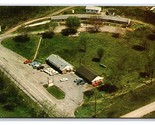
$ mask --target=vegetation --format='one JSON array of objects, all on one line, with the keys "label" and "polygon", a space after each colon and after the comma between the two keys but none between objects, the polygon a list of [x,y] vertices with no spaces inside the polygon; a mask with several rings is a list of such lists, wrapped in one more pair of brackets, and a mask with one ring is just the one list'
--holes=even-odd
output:
[{"label": "vegetation", "polygon": [[1,17],[0,19],[0,23],[2,27],[2,31],[7,29],[20,23],[23,21],[25,21],[35,17],[41,17],[41,16],[49,14],[62,8],[64,7],[62,6],[50,6],[52,7],[48,6],[43,6],[45,7],[41,6],[40,7],[38,6],[1,6],[0,9],[0,13]]},{"label": "vegetation", "polygon": [[47,31],[43,33],[42,34],[42,38],[46,38],[51,39],[53,37],[54,33],[53,31]]},{"label": "vegetation", "polygon": [[49,117],[37,104],[30,99],[27,95],[14,85],[14,84],[4,73],[0,71],[0,104],[0,117],[5,117],[3,118],[10,117],[8,118],[13,117],[19,118],[24,117],[38,117],[42,118],[45,117]]},{"label": "vegetation", "polygon": [[[97,98],[96,105],[97,117],[112,118],[117,118],[123,115],[140,107],[150,103],[150,102],[155,101],[155,96],[154,98],[155,90],[155,83],[151,84],[142,86],[136,89],[131,90],[127,93],[119,95],[112,94],[108,95],[102,91],[103,92],[98,92],[96,96]],[[85,96],[85,103],[80,107],[76,110],[75,115],[78,117],[93,117],[94,113],[94,102],[95,96],[94,94],[90,96],[92,97]]]},{"label": "vegetation", "polygon": [[23,34],[21,35],[15,36],[13,39],[14,41],[24,43],[25,42],[29,42],[30,40],[29,36],[27,35],[29,34]]},{"label": "vegetation", "polygon": [[[79,37],[74,38],[61,35],[62,34],[57,34],[52,37],[52,39],[44,39],[41,44],[41,48],[39,49],[39,53],[37,59],[44,62],[47,57],[52,53],[57,54],[72,64],[77,68],[82,64],[87,66],[91,70],[105,77],[104,81],[107,92],[102,88],[100,88],[96,96],[97,104],[97,117],[117,117],[155,100],[154,96],[154,84],[144,85],[141,81],[147,80],[154,77],[154,69],[151,67],[154,67],[154,56],[155,44],[154,39],[150,39],[150,35],[154,34],[154,29],[146,26],[142,26],[131,32],[128,32],[122,36],[112,35],[108,33],[98,33],[94,34],[88,33],[81,33]],[[92,117],[94,114],[94,92],[88,92],[85,98],[85,102],[76,112],[76,117]],[[92,57],[96,57],[96,53],[100,47],[104,50],[103,54],[105,55],[101,58],[100,62],[92,61]],[[103,68],[98,65],[104,64],[108,67],[103,69]],[[140,77],[143,72],[147,77]],[[8,42],[4,41],[3,43]]]},{"label": "vegetation", "polygon": [[50,87],[47,87],[47,91],[52,94],[55,98],[60,99],[64,99],[65,95],[65,93],[58,87],[54,85]]},{"label": "vegetation", "polygon": [[88,21],[88,23],[90,23],[93,27],[86,29],[90,32],[94,32],[95,33],[100,31],[100,27],[103,25],[103,21],[102,20],[97,17],[99,16],[95,16],[91,17]]},{"label": "vegetation", "polygon": [[113,6],[109,7],[111,6],[107,7],[103,7],[106,9],[110,11],[111,11],[115,12],[115,16],[116,15],[124,16],[128,18],[141,20],[148,23],[153,24],[155,24],[155,20],[153,19],[155,19],[155,15],[154,13],[150,11],[150,9],[144,6],[144,7],[127,6],[122,7],[124,6],[118,7],[120,6],[116,7],[111,7]]},{"label": "vegetation", "polygon": [[[29,39],[29,36],[27,40],[27,36],[25,39],[25,36],[23,37],[24,36],[20,37],[22,36],[17,36],[13,38],[10,38],[6,39],[3,43],[2,41],[2,45],[10,49],[19,54],[28,59],[33,59],[33,57],[35,53],[39,40],[39,37],[35,36],[33,36],[31,35]],[[23,38],[24,40],[26,42],[23,42]],[[18,41],[20,42],[15,42]]]},{"label": "vegetation", "polygon": [[80,19],[79,18],[74,16],[69,16],[71,17],[68,17],[66,21],[66,25],[68,28],[69,29],[77,29],[80,25]]},{"label": "vegetation", "polygon": [[97,55],[98,55],[100,61],[102,58],[104,53],[103,48],[99,48],[97,51]]},{"label": "vegetation", "polygon": [[155,118],[155,111],[152,112],[142,117],[145,118]]}]

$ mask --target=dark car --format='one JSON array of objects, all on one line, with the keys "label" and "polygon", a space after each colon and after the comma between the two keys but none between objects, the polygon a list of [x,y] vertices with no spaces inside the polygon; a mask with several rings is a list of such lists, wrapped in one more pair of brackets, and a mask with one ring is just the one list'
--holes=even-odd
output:
[{"label": "dark car", "polygon": [[44,66],[41,66],[37,67],[37,71],[38,70],[44,69]]},{"label": "dark car", "polygon": [[79,79],[74,80],[75,83],[77,83],[77,85],[81,85],[85,84],[85,81],[81,78]]}]

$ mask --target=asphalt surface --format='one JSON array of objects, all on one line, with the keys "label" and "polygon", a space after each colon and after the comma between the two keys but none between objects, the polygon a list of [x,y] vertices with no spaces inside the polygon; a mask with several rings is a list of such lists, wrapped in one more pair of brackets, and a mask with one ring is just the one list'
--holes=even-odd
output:
[{"label": "asphalt surface", "polygon": [[[74,117],[74,112],[76,108],[82,104],[83,100],[83,91],[87,91],[85,90],[92,88],[88,86],[78,86],[74,83],[73,80],[79,77],[74,74],[67,74],[62,76],[61,74],[57,75],[56,74],[53,78],[42,72],[36,71],[38,70],[33,70],[32,67],[23,64],[23,63],[26,59],[10,50],[0,45],[0,65],[6,68],[9,72],[16,80],[20,82],[21,89],[23,89],[23,91],[26,91],[30,94],[30,98],[32,95],[36,100],[40,102],[44,105],[45,104],[49,109],[54,107],[54,112],[58,115],[62,117]],[[62,100],[58,100],[46,91],[46,90],[43,86],[44,83],[50,78],[54,79],[54,84],[62,89],[66,94],[65,98]],[[154,102],[147,105],[129,113],[120,117],[124,118],[137,118],[147,114],[155,110],[155,102]],[[52,15],[57,14],[67,9],[71,8],[72,7],[67,7],[63,9],[50,15],[45,17],[32,20],[17,26],[8,31],[1,35],[0,36],[0,42],[4,39],[10,37],[17,35],[18,34],[9,34],[11,33],[18,29],[20,26],[29,24],[39,20],[46,19],[47,19]],[[66,77],[70,80],[65,82],[60,82],[60,79],[64,77]],[[50,110],[53,112],[53,109]]]},{"label": "asphalt surface", "polygon": [[151,103],[147,105],[133,111],[129,113],[122,116],[120,117],[123,118],[138,118],[142,117],[147,114],[151,112],[155,111],[155,102]]},{"label": "asphalt surface", "polygon": [[[57,112],[59,116],[64,117],[74,117],[74,112],[77,107],[80,106],[83,101],[83,93],[84,89],[82,89],[82,86],[77,86],[73,81],[79,77],[74,74],[75,73],[64,74],[66,75],[59,74],[54,76],[50,76],[47,74],[43,72],[41,72],[32,68],[31,66],[23,64],[23,60],[24,62],[26,59],[10,50],[0,45],[0,65],[6,68],[12,76],[15,79],[20,82],[20,84],[24,90],[28,91],[35,99],[45,105],[45,104],[49,106],[50,107],[54,107],[55,111],[56,112]],[[54,79],[54,84],[64,91],[66,95],[64,99],[60,100],[57,99],[47,92],[48,91],[44,88],[42,83],[46,83],[48,82],[47,79]],[[65,82],[60,82],[60,79],[64,77],[67,77],[69,80]]]}]

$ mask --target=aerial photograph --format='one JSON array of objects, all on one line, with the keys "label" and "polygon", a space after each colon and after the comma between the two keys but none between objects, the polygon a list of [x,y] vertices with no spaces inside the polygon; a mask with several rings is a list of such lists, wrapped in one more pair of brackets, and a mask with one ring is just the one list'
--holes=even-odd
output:
[{"label": "aerial photograph", "polygon": [[124,119],[133,119],[131,118],[142,119],[155,118],[155,6],[0,6],[0,118],[51,118],[72,118],[76,119],[80,118],[103,119],[115,118]]}]

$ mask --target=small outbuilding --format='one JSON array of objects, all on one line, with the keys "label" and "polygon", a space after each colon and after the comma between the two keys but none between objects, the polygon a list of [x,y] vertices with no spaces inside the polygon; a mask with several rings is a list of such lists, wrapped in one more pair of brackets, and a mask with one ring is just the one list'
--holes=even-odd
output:
[{"label": "small outbuilding", "polygon": [[83,78],[84,80],[90,84],[95,85],[95,86],[101,84],[103,81],[103,77],[101,77],[97,75],[83,66],[80,66],[76,71],[75,73],[79,76]]},{"label": "small outbuilding", "polygon": [[101,7],[90,6],[86,6],[85,10],[86,8],[86,13],[100,13],[101,11]]},{"label": "small outbuilding", "polygon": [[49,65],[56,70],[63,74],[68,73],[66,72],[70,72],[74,70],[74,67],[69,63],[63,59],[59,56],[54,54],[50,55],[46,60],[47,64]]}]

